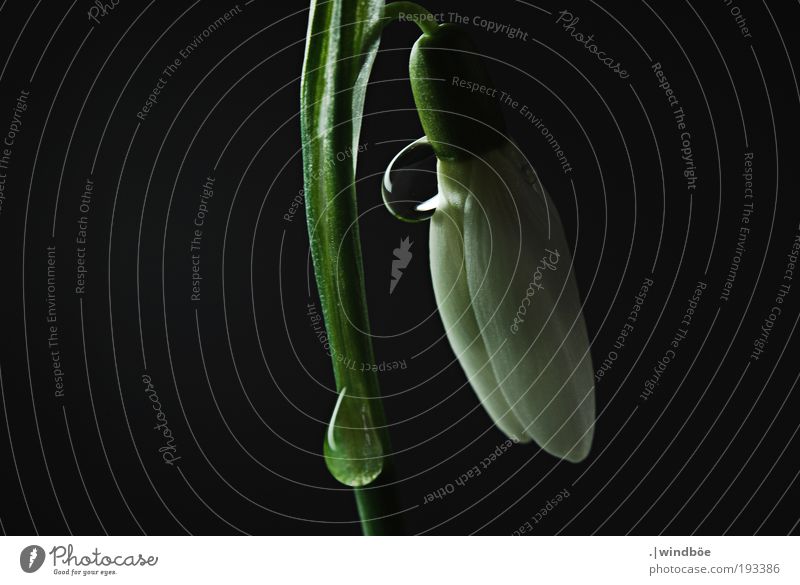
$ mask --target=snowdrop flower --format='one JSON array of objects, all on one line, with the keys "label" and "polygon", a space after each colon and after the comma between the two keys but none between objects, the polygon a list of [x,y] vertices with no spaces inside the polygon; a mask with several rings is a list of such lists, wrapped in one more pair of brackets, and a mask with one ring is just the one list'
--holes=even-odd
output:
[{"label": "snowdrop flower", "polygon": [[426,137],[405,150],[427,143],[437,157],[438,195],[417,209],[435,209],[430,220],[430,261],[434,292],[447,337],[473,389],[495,424],[509,437],[521,442],[534,441],[552,455],[574,462],[584,459],[591,449],[595,414],[593,374],[588,337],[566,237],[557,210],[528,161],[507,137],[493,84],[474,45],[458,27],[442,24],[435,32],[423,34],[412,49],[410,68],[413,93]]},{"label": "snowdrop flower", "polygon": [[454,161],[439,161],[437,166],[439,195],[430,228],[430,259],[434,293],[450,344],[482,403],[495,423],[506,435],[523,443],[533,439],[552,455],[578,462],[587,456],[592,440],[594,417],[593,374],[587,334],[565,234],[554,205],[515,146],[509,143],[484,153]]}]

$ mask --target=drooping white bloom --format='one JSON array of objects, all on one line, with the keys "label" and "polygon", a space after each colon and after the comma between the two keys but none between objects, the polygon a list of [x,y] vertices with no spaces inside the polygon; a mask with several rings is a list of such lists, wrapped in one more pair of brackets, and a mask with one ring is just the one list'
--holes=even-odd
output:
[{"label": "drooping white bloom", "polygon": [[439,160],[437,164],[439,194],[430,229],[430,258],[434,291],[448,339],[471,384],[491,418],[506,435],[521,442],[533,440],[550,453],[576,463],[586,457],[591,447],[595,414],[593,373],[588,338],[572,267],[571,257],[557,210],[539,182],[532,168],[513,143],[455,161]]}]

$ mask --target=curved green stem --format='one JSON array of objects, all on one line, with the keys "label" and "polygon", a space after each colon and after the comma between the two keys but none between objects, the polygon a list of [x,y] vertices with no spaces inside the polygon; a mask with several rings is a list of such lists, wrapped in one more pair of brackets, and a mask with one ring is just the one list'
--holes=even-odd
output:
[{"label": "curved green stem", "polygon": [[367,80],[380,38],[374,31],[382,27],[383,0],[312,0],[301,88],[301,128],[303,147],[303,164],[308,230],[317,286],[330,345],[335,380],[339,398],[324,443],[326,464],[337,480],[354,488],[365,534],[399,533],[398,508],[392,483],[383,478],[391,472],[389,439],[381,400],[377,373],[359,365],[375,363],[370,334],[359,232],[355,185],[356,155]]},{"label": "curved green stem", "polygon": [[383,0],[312,0],[301,91],[301,123],[307,219],[313,264],[330,346],[338,397],[324,442],[325,462],[335,478],[354,489],[364,534],[388,534],[401,532],[392,465],[389,459],[390,445],[376,371],[363,365],[375,364],[369,324],[358,223],[355,183],[356,159],[366,87],[383,28],[390,22],[401,19],[416,23],[426,36],[440,29],[433,14],[417,4],[403,1],[384,5]]},{"label": "curved green stem", "polygon": [[400,18],[404,17],[418,25],[424,34],[430,34],[436,31],[439,25],[432,13],[418,4],[408,1],[398,1],[386,5],[384,9],[384,26]]}]

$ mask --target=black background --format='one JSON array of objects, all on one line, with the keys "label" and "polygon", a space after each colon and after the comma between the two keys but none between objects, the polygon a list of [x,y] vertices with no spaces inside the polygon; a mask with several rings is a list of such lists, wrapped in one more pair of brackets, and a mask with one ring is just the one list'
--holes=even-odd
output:
[{"label": "black background", "polygon": [[[8,0],[0,4],[0,134],[6,135],[20,91],[31,93],[12,152],[0,215],[2,266],[0,468],[3,472],[0,521],[6,534],[204,534],[225,533],[358,534],[353,494],[330,477],[321,458],[322,440],[334,400],[330,362],[313,328],[307,305],[320,309],[310,272],[304,211],[283,219],[302,186],[298,113],[300,75],[308,14],[306,5],[253,0],[182,62],[144,121],[135,117],[167,64],[232,3],[123,0],[95,25],[86,16],[92,3]],[[407,369],[381,373],[408,533],[659,534],[784,534],[798,531],[797,323],[800,282],[793,282],[760,360],[751,359],[752,346],[772,308],[800,222],[796,142],[800,96],[795,72],[797,3],[737,1],[753,37],[743,37],[726,2],[502,2],[429,2],[428,9],[515,25],[529,34],[521,41],[466,24],[490,62],[495,84],[540,116],[564,149],[574,171],[565,174],[542,135],[512,107],[504,110],[512,136],[529,156],[556,202],[572,243],[596,369],[606,359],[646,277],[654,281],[629,340],[597,386],[598,416],[593,454],[579,465],[559,461],[531,445],[514,447],[461,487],[454,482],[506,440],[479,405],[447,343],[433,298],[427,259],[427,226],[397,223],[380,204],[380,174],[396,151],[421,134],[407,79],[408,49],[419,33],[411,23],[388,28],[372,74],[363,126],[358,188],[369,306],[378,363],[405,360]],[[679,132],[651,65],[660,62],[686,113],[698,179],[695,191],[686,190]],[[47,246],[56,246],[56,309],[65,391],[56,397],[48,344]],[[708,283],[690,328],[652,396],[641,399],[645,381],[668,348],[698,281]],[[202,240],[202,300],[191,301],[191,226],[208,175],[216,179]],[[736,251],[744,206],[744,152],[753,152],[754,209],[729,301],[719,299]],[[75,294],[77,220],[83,187],[90,176],[95,183],[88,223],[86,292]],[[555,22],[561,9],[581,18],[575,26],[631,72],[626,80],[609,71]],[[177,464],[165,465],[143,376],[151,378],[176,441]],[[389,294],[392,250],[409,235],[414,256],[393,294]],[[570,495],[534,522],[534,515],[564,489]],[[424,504],[428,494],[444,489],[453,492]]]}]

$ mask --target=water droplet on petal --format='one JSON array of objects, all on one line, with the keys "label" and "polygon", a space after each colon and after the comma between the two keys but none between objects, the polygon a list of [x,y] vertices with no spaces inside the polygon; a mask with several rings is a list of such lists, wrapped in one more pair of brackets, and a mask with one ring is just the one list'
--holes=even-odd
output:
[{"label": "water droplet on petal", "polygon": [[367,399],[346,394],[346,387],[340,391],[329,425],[324,444],[324,454],[327,467],[336,479],[346,485],[353,487],[358,487],[367,485],[376,479],[383,469],[383,448],[380,437],[372,419]]},{"label": "water droplet on petal", "polygon": [[382,185],[382,194],[385,205],[393,215],[404,221],[419,222],[430,219],[434,211],[437,190],[436,159],[434,152],[426,137],[422,137],[401,150],[390,163],[384,174]]}]

